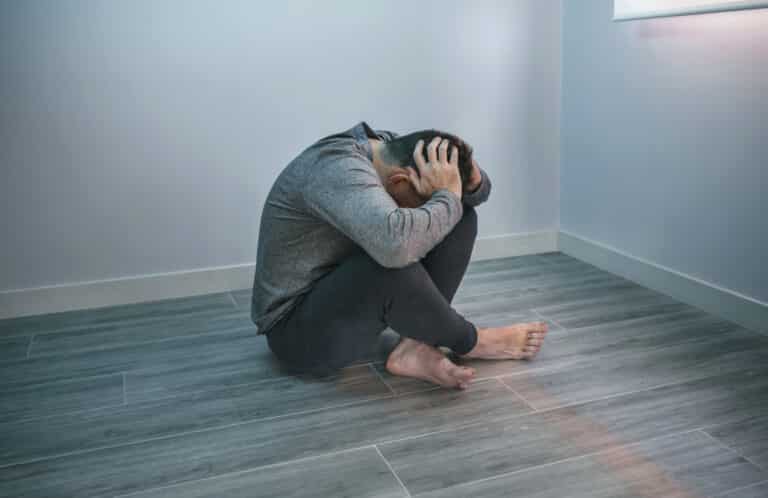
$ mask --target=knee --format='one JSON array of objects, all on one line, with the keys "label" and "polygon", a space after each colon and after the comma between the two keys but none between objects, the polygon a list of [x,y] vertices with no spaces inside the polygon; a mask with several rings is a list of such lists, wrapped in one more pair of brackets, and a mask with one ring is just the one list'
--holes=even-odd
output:
[{"label": "knee", "polygon": [[454,232],[463,237],[474,240],[477,236],[478,228],[478,224],[477,213],[473,207],[465,205],[463,209],[463,215],[461,219],[454,228]]},{"label": "knee", "polygon": [[368,286],[377,290],[377,295],[389,288],[393,289],[406,288],[414,286],[423,280],[427,274],[420,262],[415,262],[406,266],[394,268],[384,267],[377,262],[369,255],[364,252],[356,256],[356,262],[357,266],[355,274],[364,276]]}]

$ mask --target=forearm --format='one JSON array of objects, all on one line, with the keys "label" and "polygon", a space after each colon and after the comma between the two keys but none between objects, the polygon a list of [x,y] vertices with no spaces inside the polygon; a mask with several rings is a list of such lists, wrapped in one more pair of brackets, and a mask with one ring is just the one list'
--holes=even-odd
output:
[{"label": "forearm", "polygon": [[463,207],[460,198],[454,193],[446,189],[440,189],[434,192],[429,200],[418,208],[404,208],[398,206],[372,171],[368,169],[350,167],[337,169],[318,169],[319,175],[308,180],[304,194],[305,201],[311,212],[332,225],[362,248],[383,267],[402,267],[417,261],[423,257],[449,233],[462,217]]},{"label": "forearm", "polygon": [[446,189],[441,189],[434,192],[429,201],[417,208],[399,208],[389,213],[386,232],[377,232],[375,239],[367,241],[367,252],[383,266],[392,267],[403,267],[418,261],[437,245],[449,233],[462,217],[463,211],[462,204],[456,194]]}]

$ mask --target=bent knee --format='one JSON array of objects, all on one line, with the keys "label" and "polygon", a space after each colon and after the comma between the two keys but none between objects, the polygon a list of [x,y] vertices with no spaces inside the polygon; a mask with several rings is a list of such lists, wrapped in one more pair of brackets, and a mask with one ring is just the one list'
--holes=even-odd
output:
[{"label": "bent knee", "polygon": [[387,267],[380,264],[367,253],[363,251],[353,256],[355,269],[353,271],[358,277],[365,280],[368,285],[379,289],[390,285],[397,286],[417,282],[425,278],[426,271],[419,261],[400,267]]},{"label": "bent knee", "polygon": [[462,217],[453,230],[467,237],[476,238],[478,230],[478,219],[476,211],[473,207],[464,205]]}]

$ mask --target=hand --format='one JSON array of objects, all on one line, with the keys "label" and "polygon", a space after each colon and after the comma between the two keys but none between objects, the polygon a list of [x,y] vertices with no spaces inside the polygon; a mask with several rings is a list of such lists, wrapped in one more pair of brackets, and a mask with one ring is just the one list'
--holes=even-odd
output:
[{"label": "hand", "polygon": [[413,157],[419,173],[408,167],[409,178],[417,193],[423,197],[431,197],[434,191],[445,188],[453,192],[461,199],[462,193],[461,179],[458,167],[458,148],[454,146],[451,151],[450,160],[448,156],[449,141],[436,136],[427,147],[428,162],[424,162],[423,151],[423,141],[419,139],[414,150]]}]

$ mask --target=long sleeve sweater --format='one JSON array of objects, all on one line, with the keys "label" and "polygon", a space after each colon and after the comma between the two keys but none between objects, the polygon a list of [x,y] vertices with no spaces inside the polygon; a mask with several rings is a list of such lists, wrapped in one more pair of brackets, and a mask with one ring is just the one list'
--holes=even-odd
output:
[{"label": "long sleeve sweater", "polygon": [[251,312],[252,318],[260,333],[265,333],[294,306],[301,295],[311,290],[315,282],[357,251],[363,250],[382,266],[394,268],[406,266],[420,260],[449,233],[462,217],[463,205],[476,206],[488,200],[491,184],[486,172],[481,169],[482,182],[474,192],[465,192],[461,198],[447,189],[436,190],[429,200],[417,208],[400,208],[386,190],[373,164],[369,138],[385,141],[398,137],[395,133],[371,129],[364,121],[349,130],[323,138],[303,151],[281,172],[272,187],[265,202],[260,225]]}]

